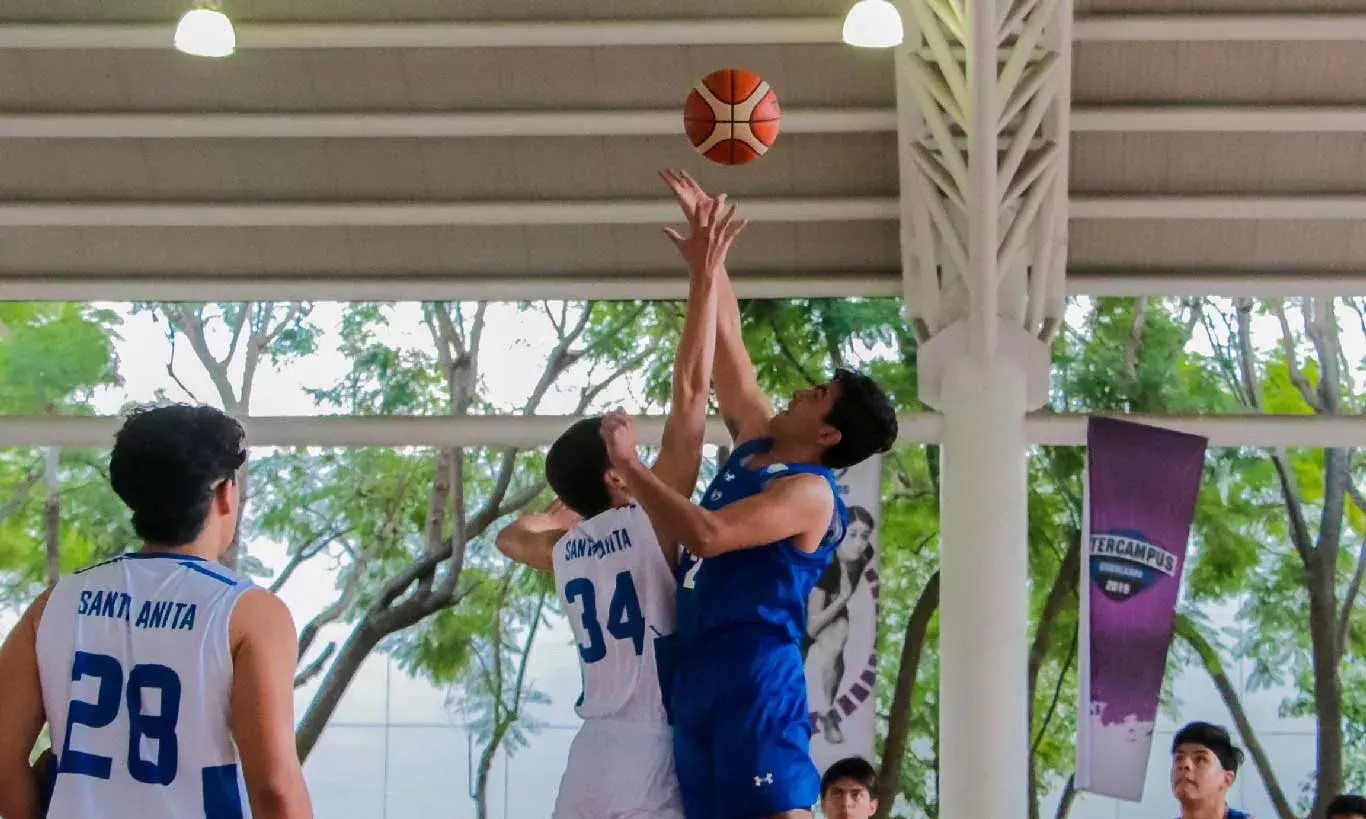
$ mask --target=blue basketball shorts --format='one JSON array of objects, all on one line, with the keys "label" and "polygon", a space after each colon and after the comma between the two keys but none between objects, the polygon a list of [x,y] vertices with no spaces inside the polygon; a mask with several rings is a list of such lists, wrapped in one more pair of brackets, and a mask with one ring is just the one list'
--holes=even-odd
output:
[{"label": "blue basketball shorts", "polygon": [[810,809],[818,801],[820,776],[809,755],[811,731],[800,650],[796,645],[782,644],[743,660],[717,651],[675,679],[674,744],[675,763],[686,819],[758,819],[787,810]]}]

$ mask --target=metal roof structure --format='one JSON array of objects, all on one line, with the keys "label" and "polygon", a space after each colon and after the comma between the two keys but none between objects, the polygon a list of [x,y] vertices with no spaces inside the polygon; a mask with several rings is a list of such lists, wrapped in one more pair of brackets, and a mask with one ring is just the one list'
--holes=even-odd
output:
[{"label": "metal roof structure", "polygon": [[[654,172],[663,166],[688,167],[709,187],[730,192],[754,223],[731,257],[741,296],[896,295],[902,293],[896,87],[891,52],[855,49],[839,42],[844,0],[707,0],[643,4],[625,0],[331,1],[237,0],[224,7],[237,24],[239,52],[223,61],[189,57],[169,47],[180,1],[11,0],[0,7],[0,299],[123,299],[677,297],[686,292],[683,271],[657,225],[676,219],[676,209]],[[1366,286],[1366,3],[1361,0],[1077,0],[1072,35],[1068,292],[1129,295],[1362,293]],[[728,65],[750,68],[773,84],[784,108],[783,133],[768,157],[736,169],[697,158],[682,133],[681,106],[688,89],[705,73]]]}]

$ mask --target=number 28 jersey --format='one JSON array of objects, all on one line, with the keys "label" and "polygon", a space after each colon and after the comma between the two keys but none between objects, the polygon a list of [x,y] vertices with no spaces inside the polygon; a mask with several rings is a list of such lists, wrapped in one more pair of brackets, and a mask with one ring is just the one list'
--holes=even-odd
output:
[{"label": "number 28 jersey", "polygon": [[229,639],[229,620],[234,604],[252,584],[221,566],[196,557],[163,552],[139,552],[124,555],[61,579],[50,594],[37,631],[37,656],[43,700],[58,768],[46,819],[83,819],[94,816],[145,819],[238,819],[249,814],[228,718],[233,667]]},{"label": "number 28 jersey", "polygon": [[560,539],[554,547],[553,568],[556,586],[578,645],[584,689],[575,708],[582,719],[609,718],[666,723],[665,693],[668,679],[668,644],[674,631],[675,582],[650,520],[641,507],[634,505],[613,508],[583,522]]}]

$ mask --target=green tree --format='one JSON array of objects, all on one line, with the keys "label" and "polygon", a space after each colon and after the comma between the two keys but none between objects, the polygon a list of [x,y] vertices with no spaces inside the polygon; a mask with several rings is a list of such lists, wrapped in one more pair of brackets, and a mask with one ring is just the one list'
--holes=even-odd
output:
[{"label": "green tree", "polygon": [[[309,319],[314,305],[304,302],[231,302],[209,303],[154,302],[134,304],[134,312],[150,312],[158,321],[165,321],[169,352],[166,371],[188,398],[197,403],[206,402],[186,386],[176,365],[178,342],[182,338],[213,386],[218,404],[228,414],[241,418],[250,416],[256,381],[263,362],[279,367],[302,359],[316,352],[320,328]],[[253,575],[261,575],[264,569],[258,560],[242,564],[241,533],[240,529],[220,562]],[[247,510],[251,495],[251,471],[249,467],[239,475],[242,508]],[[164,400],[168,396],[163,392],[158,396]]]},{"label": "green tree", "polygon": [[[1318,725],[1314,779],[1307,806],[1312,816],[1321,817],[1327,801],[1341,790],[1349,766],[1360,771],[1364,762],[1360,734],[1347,726],[1346,715],[1362,708],[1359,689],[1344,689],[1343,676],[1365,649],[1355,607],[1366,565],[1366,550],[1355,544],[1366,535],[1365,504],[1349,449],[1330,448],[1321,450],[1279,449],[1262,456],[1240,475],[1239,491],[1261,509],[1252,522],[1264,542],[1252,558],[1234,566],[1243,595],[1239,618],[1249,626],[1235,650],[1255,662],[1252,686],[1290,685],[1296,693],[1283,704],[1284,714],[1315,717]],[[1214,354],[1212,358],[1241,410],[1254,413],[1336,416],[1361,411],[1362,406],[1343,341],[1345,323],[1366,329],[1359,300],[1315,297],[1257,303],[1250,299],[1204,301],[1198,312]],[[1258,319],[1280,330],[1267,349],[1259,349],[1253,327]]]},{"label": "green tree", "polygon": [[[62,571],[78,567],[99,554],[120,549],[129,532],[105,479],[104,452],[96,449],[60,449],[53,447],[42,450],[8,450],[0,454],[0,598],[13,604],[28,600],[40,585],[51,581]],[[89,414],[88,404],[97,389],[120,384],[113,345],[119,321],[115,313],[70,303],[0,302],[0,415]],[[32,547],[36,542],[46,546],[41,552]]]},{"label": "green tree", "polygon": [[[488,621],[458,616],[494,577],[491,540],[496,522],[542,495],[540,453],[515,447],[470,447],[451,445],[430,452],[400,449],[294,450],[263,458],[251,525],[255,534],[291,544],[291,556],[281,575],[313,555],[328,553],[341,558],[339,599],[303,626],[300,637],[300,683],[316,675],[320,685],[301,717],[297,739],[301,757],[307,757],[364,659],[392,635],[412,629],[404,638],[424,645],[428,632]],[[320,405],[355,415],[412,414],[471,419],[497,409],[482,391],[481,375],[486,366],[497,366],[497,351],[485,348],[489,304],[424,304],[421,317],[431,343],[396,347],[383,336],[395,309],[377,304],[351,304],[342,321],[339,349],[352,361],[352,370],[335,386],[313,391]],[[576,413],[586,410],[623,371],[621,363],[637,356],[628,346],[604,341],[629,338],[631,311],[588,305],[524,304],[519,311],[529,319],[539,314],[551,340],[542,372],[531,376],[518,413],[532,416],[552,389],[577,391]],[[478,632],[469,631],[464,642],[447,633],[433,643],[450,647],[450,654],[422,653],[408,659],[412,671],[457,670],[472,656],[464,649]],[[347,636],[312,653],[322,629],[331,623],[348,624]]]}]

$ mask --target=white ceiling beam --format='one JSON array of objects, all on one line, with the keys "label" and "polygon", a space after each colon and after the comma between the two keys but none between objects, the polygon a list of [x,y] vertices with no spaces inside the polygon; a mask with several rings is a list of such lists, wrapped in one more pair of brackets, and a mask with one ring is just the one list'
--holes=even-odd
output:
[{"label": "white ceiling beam", "polygon": [[[0,227],[277,227],[522,226],[606,224],[631,225],[674,223],[680,216],[673,200],[623,200],[619,201],[468,202],[208,203],[204,202],[18,203],[0,204]],[[1366,220],[1366,195],[1248,196],[1171,196],[1073,195],[1069,218],[1093,220],[1167,219],[1246,220]],[[897,197],[745,199],[737,197],[746,218],[756,222],[806,223],[811,222],[896,221],[900,215]]]},{"label": "white ceiling beam", "polygon": [[1074,106],[1071,115],[1072,132],[1077,133],[1183,133],[1366,133],[1366,106],[1281,105],[1277,106],[1247,105],[1241,106],[1161,105],[1157,106]]},{"label": "white ceiling beam", "polygon": [[[290,23],[266,24],[239,23],[236,27],[238,49],[485,48],[833,44],[841,42],[842,17],[804,18],[564,22]],[[1077,16],[1073,35],[1077,41],[1354,41],[1366,39],[1366,15],[1360,14],[1108,14]],[[0,24],[0,49],[35,50],[169,49],[175,24]]]},{"label": "white ceiling beam", "polygon": [[[682,128],[678,110],[585,111],[504,111],[433,113],[420,112],[318,113],[203,113],[0,114],[0,139],[54,139],[369,138],[460,138],[618,136],[676,136]],[[1366,106],[1075,106],[1071,116],[1073,133],[1131,132],[1366,133]],[[893,108],[786,109],[783,114],[784,134],[858,133],[895,132],[896,116]]]},{"label": "white ceiling beam", "polygon": [[1071,219],[1102,220],[1346,220],[1366,219],[1366,196],[1322,195],[1278,196],[1089,196],[1074,195],[1071,199],[1070,214]]},{"label": "white ceiling beam", "polygon": [[[677,203],[671,200],[625,200],[617,201],[472,202],[267,203],[0,203],[0,227],[268,227],[297,226],[320,227],[430,226],[625,225],[671,223],[681,220]],[[885,221],[898,218],[895,198],[826,198],[822,199],[757,199],[744,201],[744,217],[755,222]]]},{"label": "white ceiling beam", "polygon": [[[662,274],[631,277],[608,275],[548,276],[412,276],[390,275],[360,276],[245,276],[167,277],[124,275],[0,275],[0,300],[28,301],[135,301],[151,299],[170,301],[324,300],[347,301],[401,300],[472,301],[581,300],[589,297],[607,300],[673,300],[686,298],[689,283],[683,276]],[[742,299],[885,297],[901,295],[899,273],[820,274],[789,276],[747,274],[732,270],[735,293]]]},{"label": "white ceiling beam", "polygon": [[[138,301],[152,299],[171,301],[321,300],[328,301],[473,301],[578,300],[590,297],[606,300],[670,300],[686,298],[687,282],[681,275],[666,273],[630,277],[586,274],[569,276],[451,275],[298,276],[266,275],[155,276],[120,274],[44,274],[0,274],[0,300],[31,301]],[[1346,270],[1305,270],[1270,273],[1228,270],[1125,268],[1121,269],[1074,269],[1067,272],[1066,289],[1070,295],[1175,297],[1210,296],[1268,298],[1315,296],[1366,296],[1366,273]],[[733,271],[736,294],[743,299],[902,297],[902,280],[899,272],[819,273],[786,276]]]},{"label": "white ceiling beam", "polygon": [[[514,446],[528,448],[549,444],[577,418],[570,416],[480,416],[456,418],[403,416],[250,417],[243,422],[252,446],[342,446],[365,447],[394,446]],[[1329,447],[1352,448],[1366,446],[1366,416],[1242,415],[1197,416],[1113,415],[1117,417],[1208,437],[1212,446],[1265,447]],[[0,416],[0,448],[109,446],[122,420],[117,417],[37,416]],[[1087,415],[1035,412],[1026,419],[1026,438],[1034,445],[1080,446],[1085,444]],[[936,413],[913,413],[899,417],[899,444],[938,443],[942,434],[942,417]],[[638,417],[639,441],[646,444],[658,443],[662,433],[662,416]],[[707,441],[720,444],[729,443],[729,436],[719,418],[708,422]]]},{"label": "white ceiling beam", "polygon": [[[438,113],[316,113],[148,114],[140,113],[0,115],[0,138],[15,139],[44,138],[98,139],[297,138],[461,138],[679,135],[683,128],[680,110],[586,111],[506,111]],[[895,112],[889,109],[826,108],[783,110],[782,127],[783,134],[864,133],[895,130]]]},{"label": "white ceiling beam", "polygon": [[1232,14],[1216,13],[1194,14],[1114,14],[1078,15],[1073,28],[1075,40],[1094,42],[1230,42],[1356,41],[1366,39],[1366,14],[1339,14],[1326,12],[1293,14]]},{"label": "white ceiling beam", "polygon": [[[413,23],[236,23],[237,49],[486,48],[733,45],[841,43],[842,18],[805,18],[626,21],[425,22]],[[61,50],[118,49],[168,49],[173,40],[174,24],[89,25],[74,24],[0,26],[0,49]]]}]

